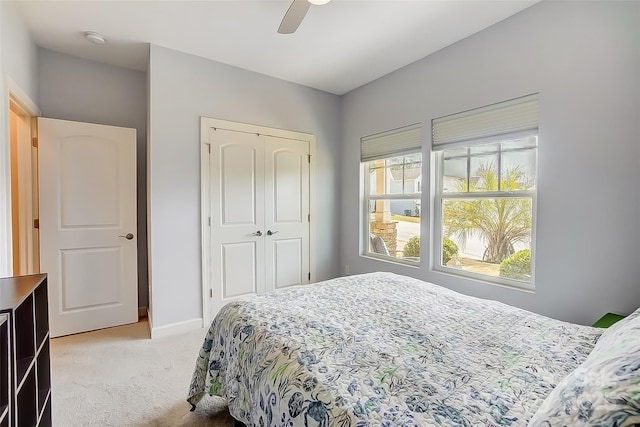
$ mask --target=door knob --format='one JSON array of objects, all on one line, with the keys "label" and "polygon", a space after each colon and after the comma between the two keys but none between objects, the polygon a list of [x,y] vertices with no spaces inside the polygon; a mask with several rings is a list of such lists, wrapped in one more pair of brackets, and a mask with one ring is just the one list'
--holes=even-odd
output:
[{"label": "door knob", "polygon": [[135,236],[131,233],[129,233],[125,235],[119,235],[118,237],[126,238],[128,240],[132,240],[134,237]]},{"label": "door knob", "polygon": [[262,237],[262,233],[259,229],[259,231],[252,233],[252,235],[260,237],[261,235]]},{"label": "door knob", "polygon": [[270,236],[275,234],[279,232],[280,231],[275,230],[277,231],[274,231],[268,230],[267,235],[269,235]]}]

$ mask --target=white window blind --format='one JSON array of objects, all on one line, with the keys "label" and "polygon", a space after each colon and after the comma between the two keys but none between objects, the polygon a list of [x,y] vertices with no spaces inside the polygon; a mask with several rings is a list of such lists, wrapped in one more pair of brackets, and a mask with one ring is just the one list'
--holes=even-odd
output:
[{"label": "white window blind", "polygon": [[392,130],[361,138],[361,161],[366,162],[391,157],[395,155],[406,154],[420,151],[422,143],[421,130],[421,123],[412,125]]},{"label": "white window blind", "polygon": [[439,118],[432,119],[432,142],[434,150],[440,150],[451,145],[471,140],[492,139],[496,137],[511,136],[537,130],[538,126],[538,95],[534,94],[519,98],[467,111]]}]

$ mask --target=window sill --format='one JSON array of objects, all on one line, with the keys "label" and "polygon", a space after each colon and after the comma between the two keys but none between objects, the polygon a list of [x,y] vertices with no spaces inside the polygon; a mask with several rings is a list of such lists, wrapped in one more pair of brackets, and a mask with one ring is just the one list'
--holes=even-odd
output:
[{"label": "window sill", "polygon": [[431,272],[443,274],[451,277],[455,277],[464,280],[470,280],[484,284],[506,288],[513,290],[521,291],[531,293],[535,293],[535,285],[533,281],[530,283],[503,278],[501,277],[484,275],[454,268],[438,266],[431,267]]},{"label": "window sill", "polygon": [[420,265],[420,261],[416,261],[404,260],[401,258],[395,258],[382,255],[377,255],[369,253],[365,253],[360,255],[361,257],[373,260],[386,262],[388,263],[405,266],[413,268],[419,269]]}]

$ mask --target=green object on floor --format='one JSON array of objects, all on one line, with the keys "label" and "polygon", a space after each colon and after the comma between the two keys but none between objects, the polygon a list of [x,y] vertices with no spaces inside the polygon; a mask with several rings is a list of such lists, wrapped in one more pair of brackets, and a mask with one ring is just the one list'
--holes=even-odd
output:
[{"label": "green object on floor", "polygon": [[593,327],[606,328],[607,328],[614,324],[625,317],[621,315],[613,313],[607,313],[598,320],[592,325]]}]

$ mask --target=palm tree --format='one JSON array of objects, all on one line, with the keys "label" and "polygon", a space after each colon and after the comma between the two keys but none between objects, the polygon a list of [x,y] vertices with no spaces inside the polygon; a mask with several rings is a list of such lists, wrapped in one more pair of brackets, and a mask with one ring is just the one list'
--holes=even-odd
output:
[{"label": "palm tree", "polygon": [[[532,202],[530,198],[492,198],[488,197],[469,200],[449,199],[444,200],[443,218],[445,235],[449,237],[455,236],[464,241],[471,236],[481,236],[487,241],[487,247],[483,259],[488,262],[499,263],[515,252],[513,247],[516,242],[524,241],[530,237],[532,221]],[[470,180],[468,191],[466,181],[461,181],[458,189],[461,193],[509,191],[527,190],[532,188],[533,184],[527,177],[524,171],[518,167],[505,171],[503,178],[499,180],[498,174],[492,163],[488,165],[480,165],[475,175],[476,179]]]}]

